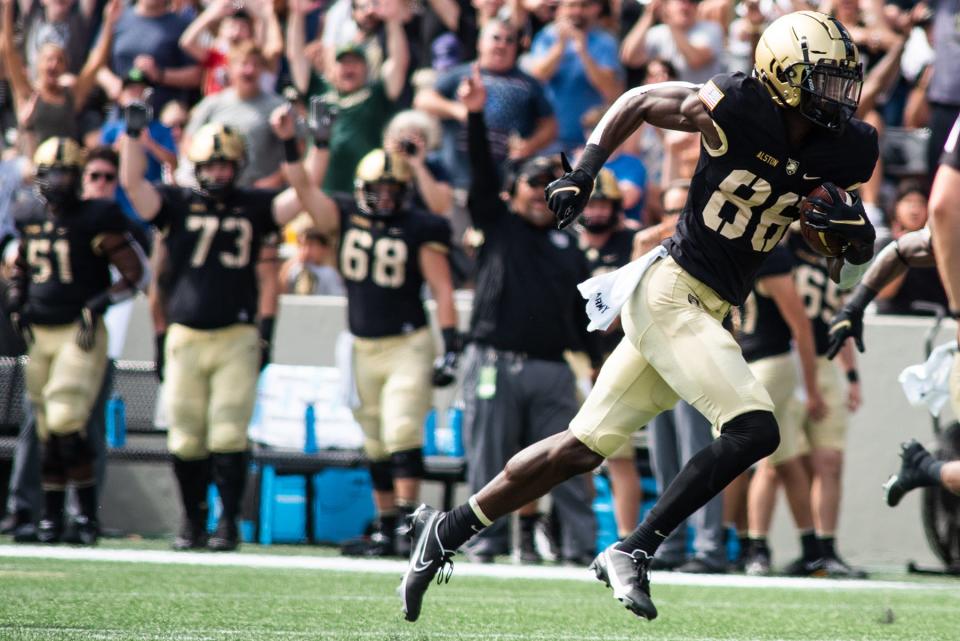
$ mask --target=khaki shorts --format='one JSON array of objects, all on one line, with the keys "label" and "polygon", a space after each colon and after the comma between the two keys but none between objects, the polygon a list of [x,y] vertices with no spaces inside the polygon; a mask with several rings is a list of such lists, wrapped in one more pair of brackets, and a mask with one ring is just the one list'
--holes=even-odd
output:
[{"label": "khaki shorts", "polygon": [[826,417],[819,421],[813,421],[808,418],[803,421],[802,426],[808,449],[829,449],[842,451],[845,446],[848,423],[848,412],[846,402],[846,386],[841,383],[838,364],[822,356],[817,359],[816,381],[818,390],[823,398],[827,411]]},{"label": "khaki shorts", "polygon": [[432,404],[432,365],[435,354],[433,338],[428,328],[423,328],[411,334],[372,339],[354,338],[354,374],[361,405],[354,412],[354,417],[361,426],[365,436],[364,449],[370,459],[376,461],[383,460],[393,453],[420,448],[423,442],[423,426],[426,415]]},{"label": "khaki shorts", "polygon": [[774,404],[774,413],[779,427],[781,440],[779,447],[768,459],[770,465],[777,465],[808,452],[808,445],[801,429],[804,418],[805,408],[795,394],[799,380],[796,364],[792,352],[761,359],[748,364],[756,377],[769,393]]},{"label": "khaki shorts", "polygon": [[169,420],[168,448],[171,453],[185,461],[206,458],[211,453],[232,453],[245,451],[248,445],[247,432],[255,404],[260,360],[259,336],[255,327],[248,324],[238,324],[212,330],[200,330],[173,323],[168,329],[165,345],[164,399]]},{"label": "khaki shorts", "polygon": [[773,411],[774,405],[768,393],[753,375],[732,335],[721,324],[731,306],[710,288],[683,270],[669,256],[651,266],[621,313],[625,336],[606,362],[591,393],[570,426],[571,431],[589,448],[605,457],[618,450],[634,431],[645,425],[656,415],[673,407],[679,398],[687,400],[717,428],[745,412],[756,410]]},{"label": "khaki shorts", "polygon": [[94,347],[88,352],[83,351],[75,342],[80,323],[52,326],[32,325],[34,337],[28,351],[29,360],[25,369],[27,393],[35,414],[37,425],[37,434],[41,441],[46,441],[50,434],[66,435],[83,431],[87,423],[99,392],[106,368],[108,336],[103,321],[99,319]]}]

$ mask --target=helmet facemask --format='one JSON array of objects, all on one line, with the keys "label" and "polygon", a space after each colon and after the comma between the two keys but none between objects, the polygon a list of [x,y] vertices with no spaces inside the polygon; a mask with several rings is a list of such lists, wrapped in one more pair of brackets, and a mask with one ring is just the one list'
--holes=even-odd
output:
[{"label": "helmet facemask", "polygon": [[390,179],[377,180],[379,181],[362,182],[358,181],[357,190],[357,201],[362,212],[370,216],[383,218],[391,216],[397,213],[404,207],[409,188],[406,183]]},{"label": "helmet facemask", "polygon": [[[579,222],[589,233],[602,233],[615,228],[620,223],[620,202],[603,198],[591,198],[583,213],[581,214]],[[590,206],[599,203],[609,203],[610,207],[607,213],[599,214]]]},{"label": "helmet facemask", "polygon": [[46,202],[55,207],[61,208],[76,202],[79,198],[79,193],[81,181],[80,172],[76,169],[71,167],[39,166],[36,171],[34,182],[38,195]]},{"label": "helmet facemask", "polygon": [[[238,163],[219,159],[214,159],[205,163],[200,163],[195,166],[195,174],[199,188],[203,194],[215,200],[224,200],[234,189],[239,169]],[[210,165],[226,163],[233,167],[232,176],[228,179],[211,177],[204,169]]]},{"label": "helmet facemask", "polygon": [[794,74],[789,74],[791,78],[791,85],[798,86],[801,91],[799,110],[807,118],[815,123],[832,131],[840,132],[855,113],[859,102],[863,78],[861,65],[840,65],[828,60],[822,60],[813,65],[804,66],[798,85],[794,85],[793,78]]}]

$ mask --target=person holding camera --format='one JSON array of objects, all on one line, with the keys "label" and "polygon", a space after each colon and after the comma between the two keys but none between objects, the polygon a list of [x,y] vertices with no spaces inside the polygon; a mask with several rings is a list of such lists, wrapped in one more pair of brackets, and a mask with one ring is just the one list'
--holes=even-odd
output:
[{"label": "person holding camera", "polygon": [[[177,163],[176,149],[171,130],[154,118],[153,110],[147,102],[152,85],[144,73],[140,69],[133,68],[122,78],[123,87],[116,101],[121,110],[120,118],[108,122],[101,131],[101,143],[118,148],[119,137],[125,133],[140,139],[145,149],[147,156],[145,179],[151,182],[161,182],[165,165],[175,170]],[[117,191],[117,200],[125,214],[146,231],[147,225],[137,213],[121,187]]]},{"label": "person holding camera", "polygon": [[[288,157],[283,168],[304,209],[316,219],[321,232],[340,239],[338,264],[346,286],[349,330],[353,336],[353,371],[359,402],[353,413],[363,430],[378,517],[375,533],[370,538],[346,542],[342,551],[349,555],[388,556],[405,554],[404,517],[415,509],[424,472],[422,445],[424,420],[432,402],[432,385],[440,387],[452,384],[461,347],[449,260],[450,228],[447,219],[409,207],[414,171],[404,155],[377,149],[367,153],[356,168],[354,188],[351,192],[327,194],[320,187],[331,156],[327,149],[316,145],[307,156],[308,168]],[[436,318],[443,337],[444,355],[434,361],[434,343],[421,294],[426,282],[436,302]],[[279,110],[272,117],[273,126],[285,145],[294,145],[295,128],[289,113]]]},{"label": "person holding camera", "polygon": [[453,205],[453,191],[442,163],[432,153],[439,147],[441,134],[439,125],[433,117],[421,111],[413,110],[406,110],[395,115],[388,124],[384,133],[384,149],[389,153],[396,153],[404,157],[411,168],[413,177],[412,205],[438,215],[449,216]]}]

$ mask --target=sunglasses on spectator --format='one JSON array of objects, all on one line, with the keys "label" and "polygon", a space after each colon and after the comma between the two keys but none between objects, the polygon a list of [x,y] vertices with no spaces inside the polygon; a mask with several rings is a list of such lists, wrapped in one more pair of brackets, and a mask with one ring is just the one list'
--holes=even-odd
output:
[{"label": "sunglasses on spectator", "polygon": [[108,182],[112,182],[116,180],[117,175],[115,173],[99,172],[91,172],[87,174],[87,175],[90,180],[96,182],[103,180]]},{"label": "sunglasses on spectator", "polygon": [[183,129],[186,125],[186,121],[174,121],[176,122],[172,122],[167,125],[170,129]]}]

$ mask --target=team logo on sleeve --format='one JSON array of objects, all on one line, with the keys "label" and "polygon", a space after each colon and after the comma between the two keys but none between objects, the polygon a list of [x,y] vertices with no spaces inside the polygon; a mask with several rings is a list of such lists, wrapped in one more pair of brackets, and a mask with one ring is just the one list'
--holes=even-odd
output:
[{"label": "team logo on sleeve", "polygon": [[799,161],[792,159],[788,158],[788,160],[785,166],[785,170],[787,174],[792,176],[796,173],[799,168]]}]

